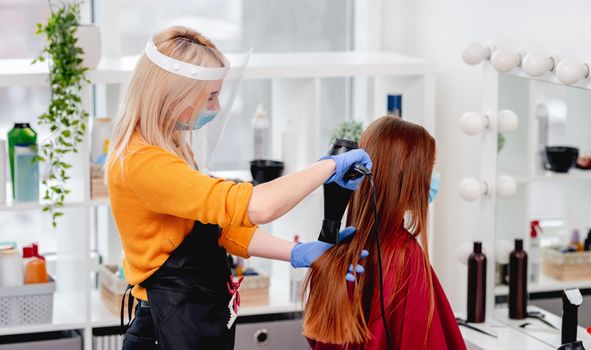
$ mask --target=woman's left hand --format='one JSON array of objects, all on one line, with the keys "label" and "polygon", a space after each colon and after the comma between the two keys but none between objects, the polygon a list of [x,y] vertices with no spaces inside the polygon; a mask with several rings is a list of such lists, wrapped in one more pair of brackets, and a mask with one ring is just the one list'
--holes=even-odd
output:
[{"label": "woman's left hand", "polygon": [[[315,242],[301,243],[294,247],[291,252],[291,263],[294,268],[306,268],[311,266],[313,262],[328,250],[334,246],[334,244],[318,241],[313,241]],[[347,227],[339,233],[339,241],[345,240],[356,232],[356,227]],[[347,281],[354,281],[355,279],[353,273],[353,266],[351,265],[346,276]],[[355,269],[358,275],[364,272],[364,268],[360,265],[356,265]],[[360,258],[363,259],[369,255],[368,251],[364,250],[361,253]]]}]

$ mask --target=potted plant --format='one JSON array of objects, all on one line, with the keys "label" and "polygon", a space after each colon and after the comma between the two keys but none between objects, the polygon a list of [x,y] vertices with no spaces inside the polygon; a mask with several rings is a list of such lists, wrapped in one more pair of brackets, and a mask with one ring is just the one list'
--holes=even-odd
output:
[{"label": "potted plant", "polygon": [[45,188],[44,197],[48,204],[42,209],[52,214],[52,225],[56,228],[56,219],[64,213],[60,210],[63,206],[65,197],[70,191],[67,186],[68,172],[72,165],[65,162],[65,156],[70,153],[76,153],[79,145],[83,141],[87,128],[88,113],[83,109],[81,94],[83,84],[88,82],[85,75],[88,70],[83,64],[83,50],[78,46],[76,33],[80,23],[80,3],[62,3],[55,5],[50,2],[50,15],[46,23],[38,23],[36,34],[46,36],[46,43],[41,53],[32,63],[47,61],[49,66],[49,84],[51,91],[51,99],[47,111],[38,116],[38,124],[47,126],[51,134],[49,138],[38,146],[37,160],[47,163],[42,182]]},{"label": "potted plant", "polygon": [[334,141],[334,139],[339,138],[348,140],[358,142],[361,135],[363,131],[363,123],[356,121],[350,121],[344,122],[339,124],[332,134],[330,142]]}]

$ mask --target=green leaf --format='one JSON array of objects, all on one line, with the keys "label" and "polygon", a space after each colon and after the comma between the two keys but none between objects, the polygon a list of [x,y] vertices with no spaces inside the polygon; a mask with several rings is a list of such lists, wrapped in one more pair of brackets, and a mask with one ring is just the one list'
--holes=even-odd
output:
[{"label": "green leaf", "polygon": [[83,51],[78,45],[78,40],[76,34],[80,21],[80,2],[73,3],[53,2],[49,0],[50,14],[45,23],[36,23],[36,33],[45,36],[45,44],[38,57],[34,59],[32,63],[49,61],[49,86],[51,90],[50,101],[46,111],[37,117],[39,124],[48,127],[52,138],[38,149],[33,161],[42,161],[47,164],[46,177],[42,182],[46,188],[43,199],[50,202],[43,210],[52,212],[52,226],[56,227],[57,223],[56,218],[64,214],[53,209],[63,206],[66,195],[70,193],[67,182],[70,178],[68,169],[72,167],[63,160],[65,155],[78,152],[78,144],[82,142],[87,128],[86,121],[89,115],[83,108],[81,93],[86,83],[90,83],[85,75],[89,68],[83,66]]}]

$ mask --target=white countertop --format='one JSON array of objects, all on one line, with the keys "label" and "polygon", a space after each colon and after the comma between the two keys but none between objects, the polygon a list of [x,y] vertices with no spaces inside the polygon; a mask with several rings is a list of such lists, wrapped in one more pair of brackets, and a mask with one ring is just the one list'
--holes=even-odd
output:
[{"label": "white countertop", "polygon": [[[497,338],[492,337],[478,332],[465,327],[459,326],[469,350],[499,350],[503,349],[536,350],[555,350],[560,346],[561,335],[560,331],[555,330],[536,319],[512,320],[508,318],[508,308],[500,308],[495,310],[495,319],[482,324],[470,324],[491,333],[496,334]],[[559,328],[561,327],[561,318],[542,309],[533,306],[528,308],[529,311],[539,311],[545,313],[547,321]],[[582,340],[585,348],[591,349],[591,337],[584,328],[579,327],[578,340]],[[531,326],[525,329],[518,326],[528,322]]]},{"label": "white countertop", "polygon": [[[561,332],[550,327],[537,319],[513,320],[508,318],[508,308],[495,309],[495,318],[501,322],[526,334],[548,345],[552,348],[557,349],[561,344]],[[554,314],[540,308],[533,306],[529,306],[527,311],[539,311],[545,314],[545,320],[552,324],[560,330],[561,327],[562,318]],[[579,327],[577,339],[582,341],[586,349],[591,349],[591,336],[583,327]],[[519,326],[525,323],[529,323],[532,325],[527,328],[528,329],[519,327]]]},{"label": "white countertop", "polygon": [[[564,289],[577,287],[575,288],[584,289],[591,288],[591,280],[577,281],[562,281],[552,278],[541,273],[537,283],[528,282],[528,292],[531,293],[547,292],[558,291],[563,291]],[[508,295],[508,286],[506,285],[495,286],[495,295]]]}]

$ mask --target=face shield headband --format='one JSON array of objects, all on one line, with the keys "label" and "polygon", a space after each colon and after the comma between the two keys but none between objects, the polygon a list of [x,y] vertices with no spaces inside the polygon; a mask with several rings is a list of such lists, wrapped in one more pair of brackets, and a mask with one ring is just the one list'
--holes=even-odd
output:
[{"label": "face shield headband", "polygon": [[220,143],[224,131],[230,117],[233,113],[232,108],[238,93],[240,82],[248,64],[252,50],[251,46],[240,43],[233,44],[225,50],[223,55],[221,50],[197,44],[199,50],[207,52],[220,60],[222,67],[209,67],[193,64],[170,57],[160,52],[151,39],[146,45],[145,54],[148,59],[160,68],[172,74],[190,79],[209,82],[208,86],[212,86],[211,93],[215,93],[215,103],[209,103],[197,110],[193,107],[194,101],[188,101],[181,99],[175,110],[179,112],[176,116],[177,118],[184,113],[193,114],[191,118],[182,118],[187,122],[182,122],[177,119],[175,123],[177,129],[190,131],[192,135],[192,148],[201,169],[209,168]]},{"label": "face shield headband", "polygon": [[[179,75],[190,79],[210,81],[223,80],[226,76],[230,68],[230,64],[226,57],[218,53],[218,57],[222,57],[223,63],[223,67],[206,67],[192,64],[170,57],[159,52],[157,48],[151,40],[149,40],[146,47],[145,52],[146,56],[155,64],[159,67],[171,73]],[[207,47],[207,49],[212,51],[217,50]]]}]

